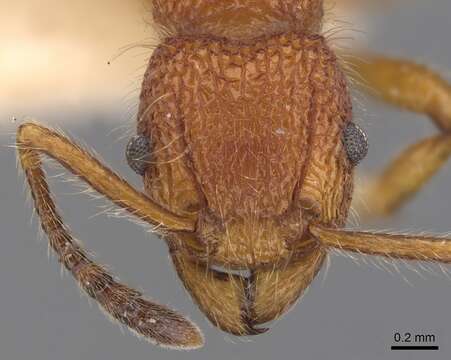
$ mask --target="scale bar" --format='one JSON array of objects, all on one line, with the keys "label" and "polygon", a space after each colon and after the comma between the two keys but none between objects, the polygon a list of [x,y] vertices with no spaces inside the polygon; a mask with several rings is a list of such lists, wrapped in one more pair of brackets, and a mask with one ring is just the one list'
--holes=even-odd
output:
[{"label": "scale bar", "polygon": [[439,350],[439,346],[435,345],[426,346],[422,345],[416,345],[418,346],[413,345],[409,345],[407,346],[391,346],[391,350]]}]

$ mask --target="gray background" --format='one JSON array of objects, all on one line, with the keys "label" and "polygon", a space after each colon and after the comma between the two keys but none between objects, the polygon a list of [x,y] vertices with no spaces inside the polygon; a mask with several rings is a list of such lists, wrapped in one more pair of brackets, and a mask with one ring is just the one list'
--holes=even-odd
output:
[{"label": "gray background", "polygon": [[[67,274],[61,278],[57,261],[52,255],[48,261],[46,239],[37,241],[38,224],[36,220],[30,225],[31,209],[25,203],[23,177],[17,175],[15,154],[12,149],[1,148],[0,156],[0,359],[187,359],[370,359],[451,359],[451,282],[438,267],[430,267],[431,272],[414,265],[423,277],[399,263],[399,274],[394,266],[386,265],[387,270],[381,270],[377,259],[373,264],[333,255],[328,273],[321,272],[306,295],[288,315],[273,324],[270,332],[261,336],[243,339],[227,335],[211,326],[184,291],[169,261],[166,246],[158,239],[145,233],[141,228],[127,221],[100,216],[92,218],[101,202],[88,201],[85,196],[67,195],[75,190],[67,184],[55,184],[66,220],[88,247],[96,252],[98,261],[111,265],[121,279],[144,290],[146,294],[187,314],[205,331],[206,344],[203,349],[192,352],[167,351],[141,341],[110,323],[98,309],[81,296],[73,280]],[[405,1],[410,7],[397,7],[372,19],[376,30],[369,39],[370,48],[390,55],[407,56],[432,65],[448,77],[451,66],[451,2],[447,0]],[[356,119],[366,128],[370,141],[370,154],[359,169],[365,175],[379,168],[406,145],[435,132],[434,128],[426,119],[363,99],[356,109]],[[393,218],[370,224],[360,224],[361,228],[389,229],[443,233],[451,231],[451,167],[449,163],[413,201]],[[64,125],[65,130],[96,149],[111,166],[140,187],[140,182],[124,164],[123,151],[126,139],[118,140],[120,131],[109,134],[116,125],[108,119],[118,117],[119,106],[109,111],[102,109],[67,113],[62,109],[50,109],[34,115],[47,123],[57,123],[61,116],[89,119],[78,126],[76,121]],[[390,352],[393,334],[397,330],[436,334],[441,351],[428,353]],[[0,127],[1,145],[12,144],[16,123]],[[22,115],[19,109],[3,109],[4,116]]]}]

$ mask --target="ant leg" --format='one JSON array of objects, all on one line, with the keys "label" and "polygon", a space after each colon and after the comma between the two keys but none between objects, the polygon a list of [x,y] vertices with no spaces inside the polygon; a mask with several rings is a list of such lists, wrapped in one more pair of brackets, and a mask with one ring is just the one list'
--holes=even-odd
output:
[{"label": "ant leg", "polygon": [[42,228],[48,236],[50,245],[57,254],[60,262],[70,271],[82,289],[91,297],[97,301],[101,308],[115,320],[128,327],[137,334],[160,345],[177,348],[196,348],[201,346],[203,342],[201,333],[195,325],[174,311],[145,299],[141,293],[118,282],[104,267],[93,262],[79,243],[73,238],[58,212],[51,196],[40,159],[41,152],[57,160],[74,174],[79,176],[99,192],[107,196],[115,203],[152,224],[162,224],[169,228],[182,229],[190,228],[188,221],[161,209],[158,205],[153,203],[142,194],[134,190],[131,186],[89,154],[60,134],[35,124],[28,123],[18,128],[17,141],[19,158],[29,184],[37,212],[40,218]]},{"label": "ant leg", "polygon": [[361,209],[365,216],[365,210],[369,212],[369,215],[388,215],[396,210],[409,199],[415,195],[428,180],[434,176],[446,162],[451,154],[451,133],[427,138],[409,147],[398,156],[384,171],[363,193],[365,205],[368,209]]},{"label": "ant leg", "polygon": [[406,60],[392,59],[381,56],[371,55],[358,56],[348,59],[345,56],[346,62],[350,70],[354,70],[363,82],[363,88],[371,94],[376,96],[389,103],[414,112],[428,115],[434,122],[438,128],[445,132],[451,130],[451,85],[443,79],[437,74],[426,67]]},{"label": "ant leg", "polygon": [[362,232],[347,231],[336,229],[331,229],[316,225],[310,225],[310,232],[326,247],[365,254],[383,256],[395,259],[401,259],[427,261],[434,261],[444,263],[451,263],[451,239],[435,237],[417,236],[397,235],[380,233]]},{"label": "ant leg", "polygon": [[405,150],[369,188],[364,193],[365,203],[370,214],[379,215],[387,215],[395,211],[419,190],[443,165],[451,154],[451,86],[438,75],[425,67],[408,61],[391,59],[379,56],[364,56],[363,58],[353,59],[348,63],[357,73],[368,87],[370,93],[394,105],[419,113],[428,115],[443,134],[423,140]]}]

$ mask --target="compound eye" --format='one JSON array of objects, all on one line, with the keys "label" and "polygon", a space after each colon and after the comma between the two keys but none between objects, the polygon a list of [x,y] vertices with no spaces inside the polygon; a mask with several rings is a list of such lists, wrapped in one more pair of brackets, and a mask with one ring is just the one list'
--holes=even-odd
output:
[{"label": "compound eye", "polygon": [[367,137],[364,131],[360,127],[355,124],[351,122],[347,124],[343,132],[343,140],[347,155],[350,161],[353,166],[357,165],[368,153],[368,142]]},{"label": "compound eye", "polygon": [[148,165],[150,154],[150,142],[147,136],[140,135],[136,135],[131,138],[126,147],[126,158],[129,166],[139,175],[143,176]]}]

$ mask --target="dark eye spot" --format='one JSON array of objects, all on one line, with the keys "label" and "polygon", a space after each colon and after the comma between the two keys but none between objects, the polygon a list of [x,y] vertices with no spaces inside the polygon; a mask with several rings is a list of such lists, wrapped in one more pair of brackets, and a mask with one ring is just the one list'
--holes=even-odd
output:
[{"label": "dark eye spot", "polygon": [[141,135],[137,135],[132,137],[128,143],[126,149],[126,158],[129,166],[139,175],[143,176],[148,165],[150,154],[150,142],[148,137]]},{"label": "dark eye spot", "polygon": [[358,164],[368,153],[368,142],[367,137],[364,131],[360,127],[353,123],[348,123],[345,128],[343,132],[343,141],[348,157],[350,161],[354,166]]}]

